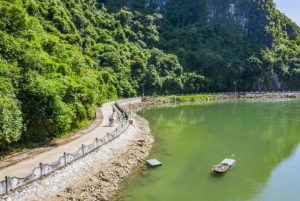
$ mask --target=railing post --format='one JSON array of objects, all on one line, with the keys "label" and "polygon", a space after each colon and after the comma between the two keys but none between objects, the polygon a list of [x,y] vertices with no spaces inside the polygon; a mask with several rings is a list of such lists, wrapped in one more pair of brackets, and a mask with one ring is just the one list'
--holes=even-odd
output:
[{"label": "railing post", "polygon": [[41,177],[43,177],[43,173],[44,165],[43,163],[40,163]]},{"label": "railing post", "polygon": [[10,193],[9,192],[11,188],[10,183],[10,177],[9,176],[5,176],[6,182],[6,193]]},{"label": "railing post", "polygon": [[98,138],[95,138],[96,143],[96,147],[99,147]]},{"label": "railing post", "polygon": [[85,148],[83,143],[82,145],[82,152],[84,156],[85,154]]},{"label": "railing post", "polygon": [[68,162],[67,159],[67,154],[68,153],[64,152],[64,158],[65,164],[66,166]]}]

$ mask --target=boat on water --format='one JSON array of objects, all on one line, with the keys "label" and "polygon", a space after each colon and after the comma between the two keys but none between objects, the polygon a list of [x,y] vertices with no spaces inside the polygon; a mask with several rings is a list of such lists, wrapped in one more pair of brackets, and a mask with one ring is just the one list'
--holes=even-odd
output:
[{"label": "boat on water", "polygon": [[214,172],[219,173],[223,173],[225,172],[236,163],[236,160],[232,159],[229,159],[225,158],[222,162],[218,164],[213,166],[212,169]]}]

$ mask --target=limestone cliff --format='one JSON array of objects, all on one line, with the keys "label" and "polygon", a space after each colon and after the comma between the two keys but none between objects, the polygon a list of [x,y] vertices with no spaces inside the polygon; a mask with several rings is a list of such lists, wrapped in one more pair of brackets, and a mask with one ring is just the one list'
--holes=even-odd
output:
[{"label": "limestone cliff", "polygon": [[[295,49],[300,32],[298,27],[285,16],[276,9],[273,0],[146,0],[142,1],[132,0],[115,0],[114,5],[119,5],[119,8],[125,6],[132,11],[151,16],[155,13],[159,13],[163,16],[161,20],[157,20],[154,24],[158,29],[160,36],[159,44],[147,44],[158,47],[168,53],[176,54],[185,70],[189,72],[194,72],[197,74],[203,75],[207,83],[212,86],[207,91],[218,91],[222,90],[226,91],[235,89],[233,83],[237,82],[237,90],[285,90],[297,87],[298,79],[298,64],[293,63],[297,58],[293,58],[286,59],[286,55],[282,53],[282,43],[286,43],[285,48],[291,49]],[[292,83],[290,77],[296,75]],[[292,54],[287,57],[295,57]],[[105,0],[108,2],[113,0]],[[110,9],[109,4],[106,4]],[[205,89],[205,84],[202,83]]]}]

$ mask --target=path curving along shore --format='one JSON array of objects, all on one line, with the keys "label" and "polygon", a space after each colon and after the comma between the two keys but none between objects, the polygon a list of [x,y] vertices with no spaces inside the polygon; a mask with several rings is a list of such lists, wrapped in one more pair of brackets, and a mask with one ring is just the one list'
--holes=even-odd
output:
[{"label": "path curving along shore", "polygon": [[[0,200],[15,200],[22,201],[45,200],[49,201],[76,200],[108,200],[108,195],[113,191],[118,189],[118,183],[124,180],[130,173],[132,168],[143,161],[148,155],[154,139],[150,133],[148,122],[142,118],[134,114],[134,124],[129,127],[127,131],[114,140],[101,147],[92,153],[74,162],[70,165],[49,175],[46,177],[18,189]],[[139,143],[140,138],[146,141],[141,143]]]},{"label": "path curving along shore", "polygon": [[[107,200],[105,199],[112,190],[117,190],[117,185],[120,181],[124,180],[126,176],[130,174],[130,169],[139,163],[143,161],[148,154],[154,139],[150,134],[150,129],[147,121],[134,114],[133,115],[133,124],[129,126],[125,132],[115,139],[105,144],[84,157],[78,159],[70,164],[51,173],[38,180],[36,180],[24,186],[9,192],[8,194],[0,196],[0,200],[25,200],[67,200],[71,199],[78,200],[81,195],[81,200],[89,200],[90,195],[83,195],[82,191],[79,196],[75,193],[78,191],[72,191],[72,197],[69,196],[68,192],[72,189],[78,189],[89,180],[101,175],[101,177],[105,178],[101,184],[97,196],[90,200]],[[112,112],[111,103],[106,103],[102,109],[103,115],[103,121],[99,127],[99,128],[92,130],[99,136],[100,133],[106,134],[107,129],[113,129],[113,127],[107,127],[108,121],[108,117]],[[22,162],[13,166],[7,168],[22,168]],[[136,99],[135,101],[131,101],[132,104],[140,102],[140,99]],[[140,139],[146,140],[143,143],[139,142]],[[71,188],[76,184],[77,188]],[[116,122],[116,125],[121,123],[123,122]],[[86,140],[89,134],[85,135]],[[57,147],[58,151],[62,147]],[[94,139],[93,134],[90,138]],[[44,153],[43,153],[38,156],[41,157]],[[113,170],[115,173],[111,174]]]}]

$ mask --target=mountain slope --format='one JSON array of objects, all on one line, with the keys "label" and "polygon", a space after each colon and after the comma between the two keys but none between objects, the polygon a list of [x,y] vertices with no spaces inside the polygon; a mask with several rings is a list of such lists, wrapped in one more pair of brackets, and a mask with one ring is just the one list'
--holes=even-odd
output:
[{"label": "mountain slope", "polygon": [[[144,13],[161,13],[163,17],[161,21],[156,24],[158,28],[160,35],[159,47],[168,53],[172,53],[177,55],[185,71],[194,72],[205,77],[208,83],[208,88],[210,91],[233,90],[233,82],[237,82],[237,86],[239,90],[277,90],[298,89],[298,64],[297,57],[299,50],[299,27],[277,10],[276,9],[272,0],[168,0],[150,0],[145,2],[137,1],[115,1],[113,6],[110,0],[106,0],[108,8],[112,10],[122,6],[129,6],[132,11],[137,10]],[[277,50],[284,48],[288,55],[284,55]],[[274,61],[269,61],[272,54]],[[281,43],[281,47],[277,46]]]}]

